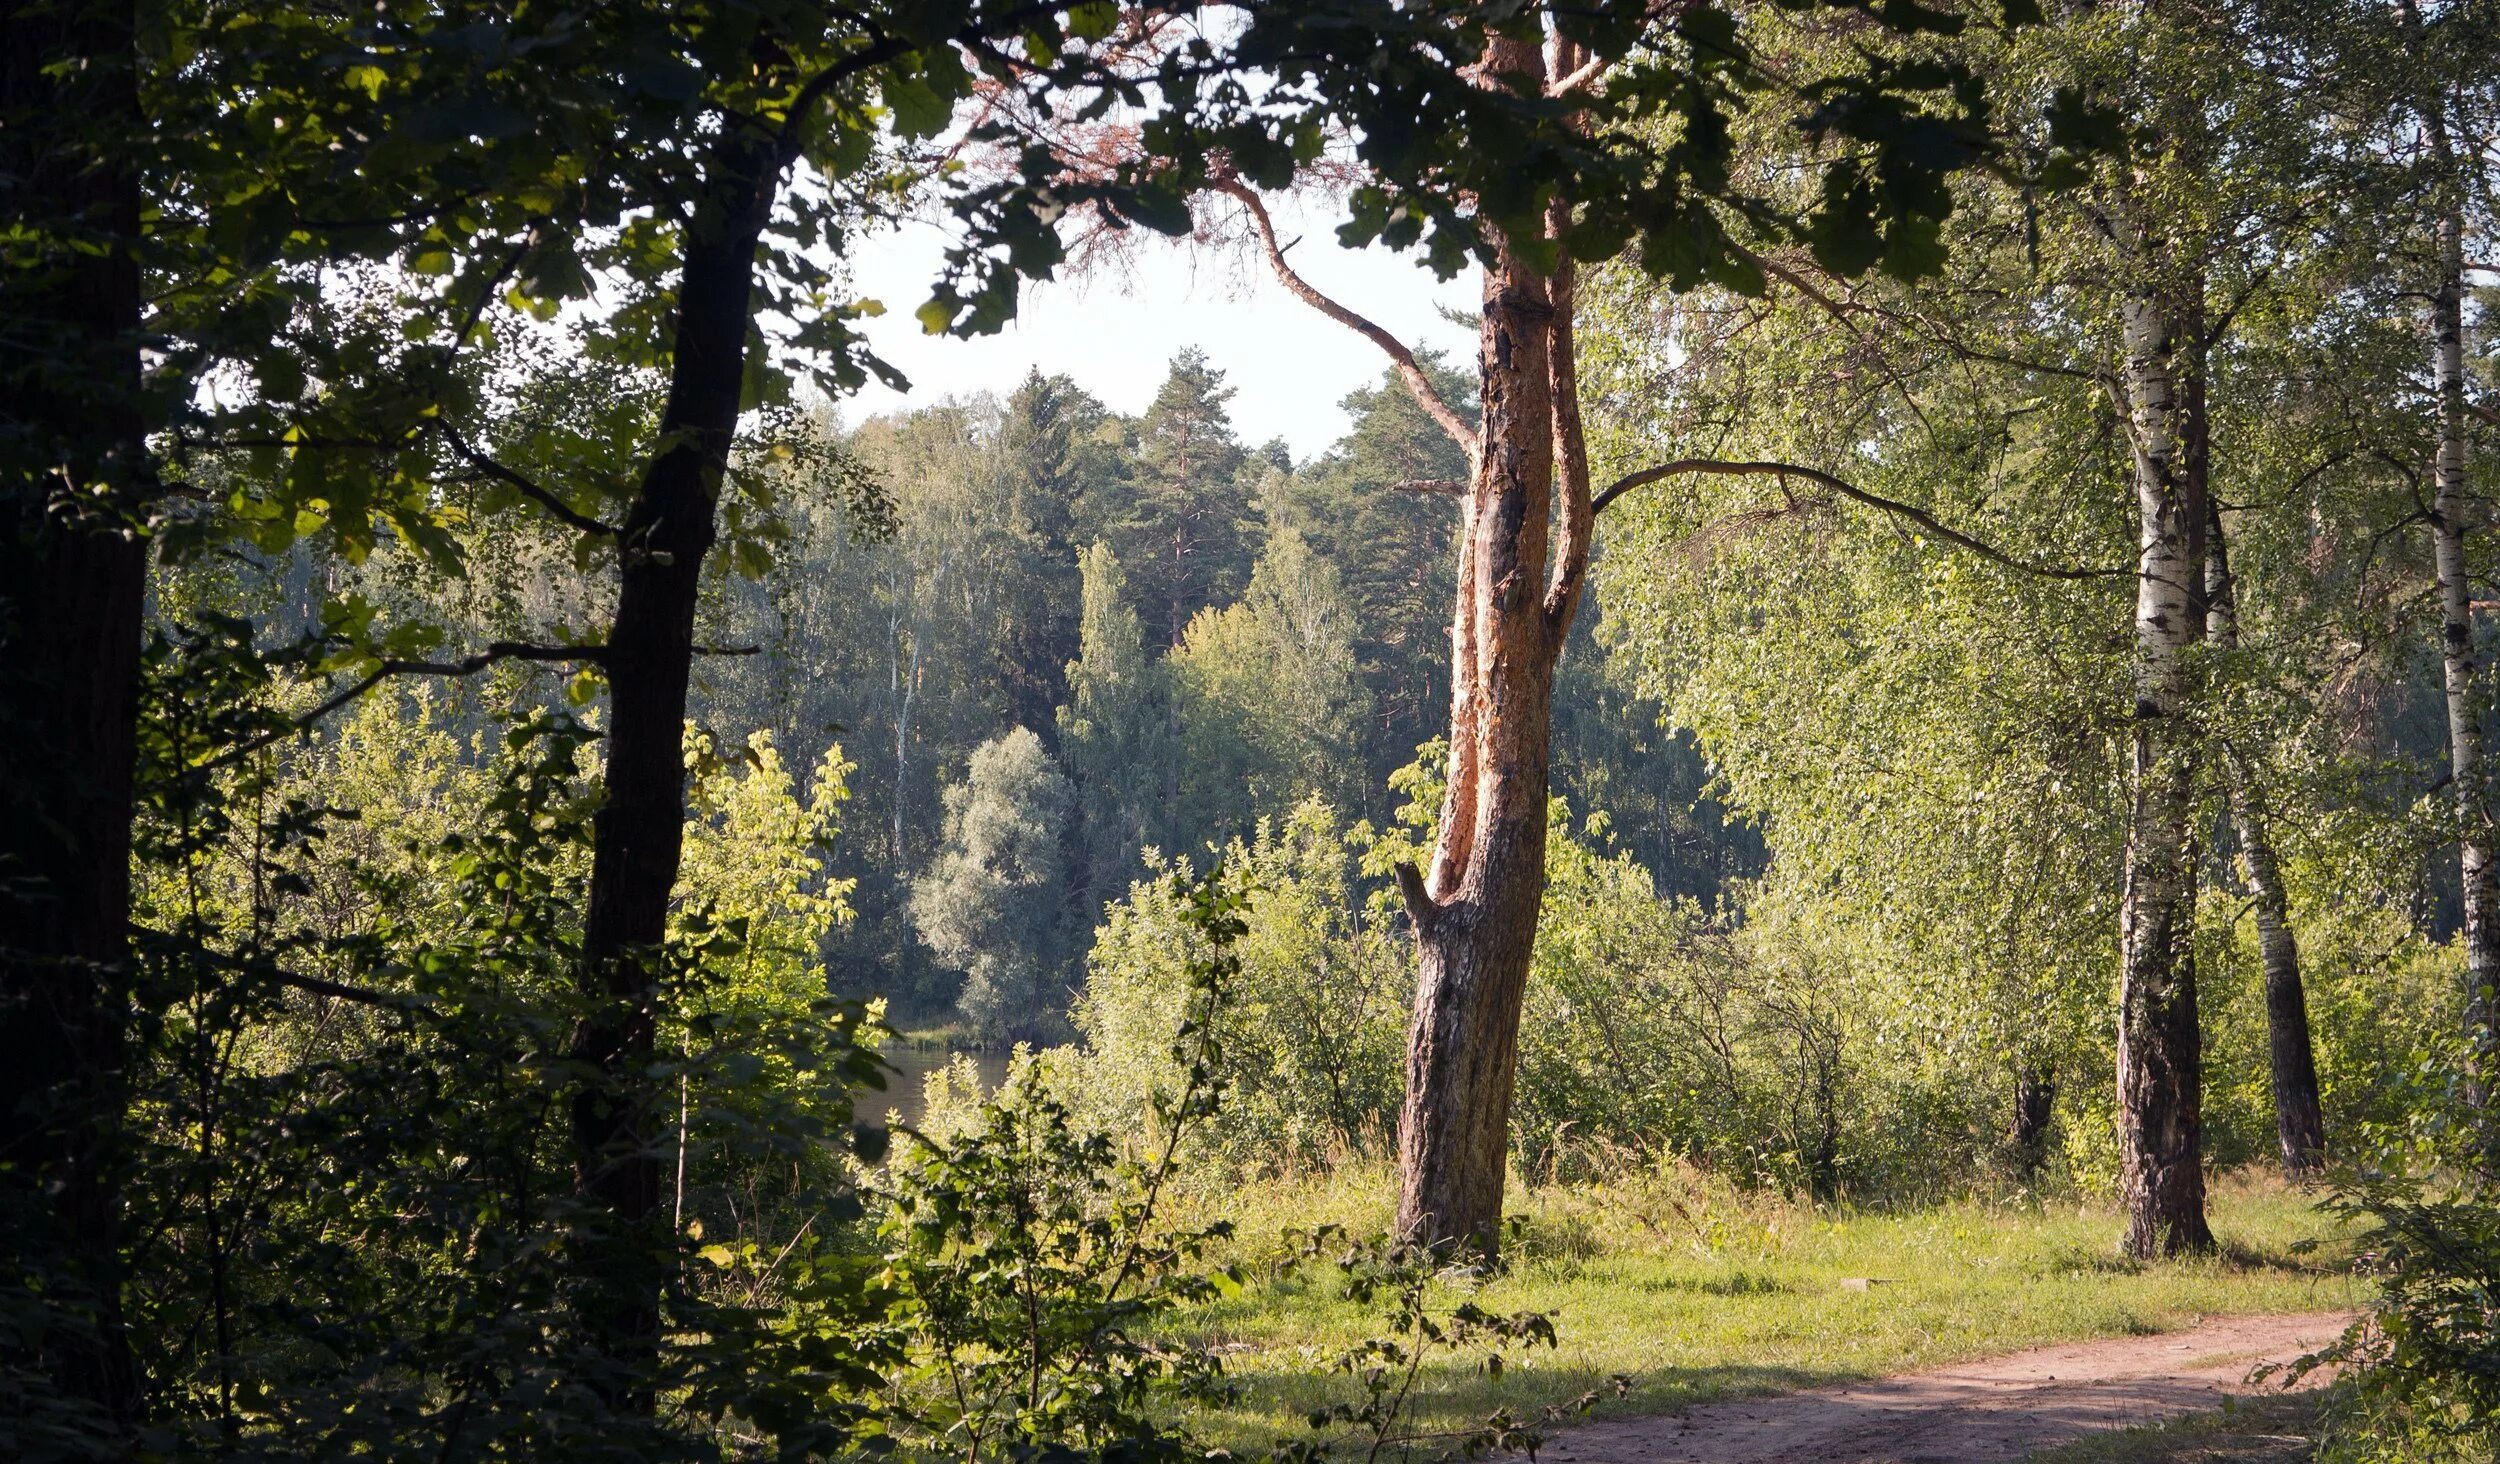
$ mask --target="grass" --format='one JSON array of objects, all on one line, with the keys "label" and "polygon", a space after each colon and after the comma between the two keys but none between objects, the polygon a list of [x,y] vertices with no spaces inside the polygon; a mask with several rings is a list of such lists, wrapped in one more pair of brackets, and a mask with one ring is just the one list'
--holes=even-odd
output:
[{"label": "grass", "polygon": [[[1509,1251],[1510,1273],[1473,1293],[1487,1309],[1552,1313],[1559,1346],[1509,1358],[1498,1378],[1471,1359],[1438,1361],[1418,1391],[1418,1421],[1447,1428],[1504,1408],[1521,1417],[1592,1390],[1608,1390],[1604,1414],[1664,1414],[1695,1403],[1873,1377],[2078,1338],[2171,1330],[2213,1315],[2314,1311],[2358,1304],[2339,1235],[2308,1198],[2267,1177],[2229,1177],[2215,1187],[2211,1214],[2224,1251],[2215,1258],[2140,1266],[2117,1257],[2118,1216],[2107,1204],[1963,1201],[1905,1213],[1851,1211],[1737,1193],[1686,1173],[1532,1189],[1512,1200],[1526,1226]],[[1334,1222],[1359,1235],[1384,1226],[1390,1182],[1383,1173],[1356,1171],[1240,1189],[1198,1202],[1235,1219],[1243,1266],[1258,1278],[1238,1296],[1188,1315],[1185,1330],[1221,1351],[1245,1398],[1223,1427],[1241,1444],[1294,1436],[1309,1408],[1350,1395],[1352,1382],[1327,1370],[1333,1356],[1377,1330],[1374,1315],[1336,1296],[1328,1269],[1279,1275],[1280,1231]]]}]

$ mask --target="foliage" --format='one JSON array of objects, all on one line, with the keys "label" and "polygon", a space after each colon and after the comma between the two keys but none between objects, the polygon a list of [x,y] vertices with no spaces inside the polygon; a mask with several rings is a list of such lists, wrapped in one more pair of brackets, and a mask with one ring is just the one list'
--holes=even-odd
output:
[{"label": "foliage", "polygon": [[1241,600],[1223,609],[1199,612],[1170,658],[1182,732],[1183,771],[1178,823],[1198,839],[1222,835],[1248,811],[1290,807],[1307,797],[1320,796],[1344,806],[1358,790],[1350,775],[1357,763],[1358,682],[1353,618],[1334,570],[1289,529],[1271,535]]},{"label": "foliage", "polygon": [[[1390,926],[1355,898],[1344,827],[1334,810],[1314,797],[1225,847],[1221,865],[1249,898],[1234,990],[1220,1020],[1228,1104],[1204,1129],[1198,1173],[1322,1163],[1350,1154],[1381,1151],[1393,1131],[1402,1085],[1403,1028],[1412,982],[1410,958]],[[1141,881],[1110,912],[1096,939],[1075,1021],[1086,1042],[1076,1059],[1085,1103],[1095,1122],[1114,1127],[1175,1075],[1159,1042],[1191,1001],[1188,973],[1195,949],[1186,906],[1175,902],[1169,880]]]},{"label": "foliage", "polygon": [[132,1199],[136,1231],[161,1258],[131,1295],[133,1322],[152,1338],[150,1391],[166,1403],[150,1449],[315,1458],[362,1452],[460,1457],[708,1457],[729,1418],[804,1450],[845,1434],[851,1414],[806,1381],[869,1355],[854,1325],[801,1341],[792,1316],[854,1313],[861,1287],[806,1237],[846,1207],[849,1093],[873,1075],[862,1007],[826,998],[813,944],[841,910],[814,857],[842,794],[838,754],[803,801],[767,743],[699,780],[692,835],[711,892],[682,906],[664,966],[679,1117],[680,1227],[634,1239],[682,1262],[705,1231],[785,1256],[767,1285],[711,1286],[691,1271],[666,1294],[673,1330],[642,1380],[669,1402],[655,1414],[619,1413],[582,1382],[613,1356],[579,1338],[574,1249],[599,1238],[604,1215],[575,1198],[563,1116],[587,1077],[560,1056],[587,1003],[576,978],[593,734],[560,715],[523,720],[469,748],[428,720],[426,697],[373,700],[334,735],[219,762],[286,718],[248,622],[217,621],[154,652],[142,849],[145,989],[158,1019],[139,1034]]},{"label": "foliage", "polygon": [[1060,966],[1064,912],[1062,834],[1072,796],[1068,784],[1033,731],[1018,727],[974,750],[964,784],[946,791],[946,846],[913,889],[912,913],[922,937],[939,956],[967,974],[959,1008],[974,1032],[1027,1034],[1052,1016],[1056,1003],[1047,988]]},{"label": "foliage", "polygon": [[2439,1190],[2416,1179],[2373,1175],[2338,1190],[2331,1207],[2361,1225],[2355,1242],[2365,1271],[2377,1284],[2371,1305],[2338,1342],[2295,1365],[2294,1375],[2325,1365],[2348,1370],[2342,1437],[2323,1457],[2341,1460],[2484,1460],[2500,1447],[2500,1334],[2495,1334],[2495,1294],[2500,1292],[2500,1208],[2473,1188]]},{"label": "foliage", "polygon": [[1173,822],[1169,805],[1178,773],[1168,664],[1147,657],[1137,612],[1126,596],[1126,578],[1109,545],[1097,541],[1083,556],[1080,655],[1065,668],[1070,698],[1057,717],[1064,756],[1079,788],[1079,837],[1083,853],[1077,910],[1083,925],[1092,927],[1100,911],[1133,877],[1144,848],[1166,842]]},{"label": "foliage", "polygon": [[1165,894],[1195,944],[1186,960],[1186,1015],[1168,1030],[1177,1082],[1154,1090],[1146,1106],[1157,1125],[1151,1149],[1125,1153],[1106,1132],[1081,1130],[1068,1108],[1045,1089],[1034,1066],[948,1143],[916,1137],[898,1158],[879,1222],[887,1322],[902,1338],[906,1362],[891,1384],[882,1435],[909,1453],[980,1459],[1110,1452],[1139,1459],[1179,1459],[1192,1452],[1162,1411],[1175,1401],[1216,1399],[1220,1368],[1206,1354],[1165,1349],[1145,1330],[1160,1316],[1215,1295],[1238,1278],[1193,1264],[1232,1231],[1228,1221],[1176,1230],[1160,1208],[1186,1136],[1217,1113],[1225,1088],[1220,1037],[1240,966],[1232,946],[1244,932],[1244,896],[1220,868],[1198,881],[1169,880]]}]

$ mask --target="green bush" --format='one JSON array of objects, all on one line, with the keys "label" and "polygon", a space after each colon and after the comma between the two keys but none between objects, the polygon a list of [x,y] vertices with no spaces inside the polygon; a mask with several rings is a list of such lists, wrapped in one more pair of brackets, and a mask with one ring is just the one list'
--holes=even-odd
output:
[{"label": "green bush", "polygon": [[2500,1453],[2500,1206],[2478,1188],[2437,1194],[2414,1180],[2368,1179],[2338,1193],[2329,1207],[2364,1224],[2358,1247],[2363,1266],[2378,1282],[2378,1297],[2337,1343],[2299,1365],[2301,1370],[2328,1363],[2348,1370],[2338,1437],[2326,1457],[2358,1464],[2433,1461],[2485,1464]]}]

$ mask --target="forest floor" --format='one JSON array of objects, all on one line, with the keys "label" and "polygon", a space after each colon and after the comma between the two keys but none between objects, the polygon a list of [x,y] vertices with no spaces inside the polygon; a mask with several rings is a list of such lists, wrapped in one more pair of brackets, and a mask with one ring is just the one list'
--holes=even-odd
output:
[{"label": "forest floor", "polygon": [[[1559,1339],[1553,1349],[1512,1350],[1497,1373],[1473,1357],[1446,1357],[1424,1371],[1412,1407],[1418,1427],[1459,1427],[1499,1409],[1526,1419],[1592,1391],[1603,1395],[1591,1420],[1654,1419],[1731,1401],[1842,1388],[2096,1338],[2141,1339],[2169,1363],[2208,1355],[2180,1337],[2216,1318],[2310,1316],[2348,1311],[2364,1298],[2335,1222],[2308,1196],[2265,1176],[2227,1177],[2215,1185],[2211,1214],[2222,1252],[2206,1259],[2142,1265],[2117,1256],[2118,1217],[2109,1205],[2020,1199],[1959,1201],[1915,1210],[1866,1212],[1743,1194],[1686,1174],[1530,1188],[1513,1202],[1526,1221],[1508,1247],[1508,1274],[1465,1293],[1489,1311],[1549,1313]],[[1342,1171],[1333,1177],[1252,1187],[1208,1201],[1234,1220],[1250,1285],[1239,1295],[1190,1314],[1185,1330],[1218,1350],[1243,1397],[1218,1428],[1245,1444],[1302,1436],[1307,1412],[1360,1391],[1333,1363],[1347,1348],[1381,1330],[1376,1313],[1340,1297],[1328,1267],[1272,1270],[1283,1230],[1336,1223],[1359,1236],[1384,1225],[1388,1176]]]}]

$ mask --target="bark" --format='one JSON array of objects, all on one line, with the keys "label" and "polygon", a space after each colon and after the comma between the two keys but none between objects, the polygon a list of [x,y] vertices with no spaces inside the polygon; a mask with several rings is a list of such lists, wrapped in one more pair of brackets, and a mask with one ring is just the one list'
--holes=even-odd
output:
[{"label": "bark", "polygon": [[572,1115],[579,1187],[595,1215],[578,1257],[579,1317],[598,1372],[585,1379],[620,1410],[649,1412],[670,1243],[662,1199],[662,1090],[651,1078],[658,958],[682,853],[685,779],[683,736],[701,569],[714,540],[717,496],[740,409],[757,243],[773,202],[779,169],[768,142],[735,132],[717,143],[683,248],[668,392],[654,455],[623,527],[619,594],[606,660],[610,689],[604,802],[595,824],[583,955],[595,1005],[576,1033],[573,1056],[599,1074],[576,1097]]},{"label": "bark", "polygon": [[[1544,885],[1551,700],[1554,674],[1585,576],[1592,515],[1574,375],[1569,264],[1543,277],[1506,248],[1485,272],[1479,350],[1481,409],[1474,468],[1465,503],[1452,641],[1453,684],[1448,783],[1430,873],[1401,868],[1400,879],[1415,930],[1419,966],[1400,1133],[1402,1181],[1396,1228],[1408,1241],[1490,1248],[1498,1242],[1521,1009]],[[1487,71],[1548,76],[1547,59],[1532,43],[1505,41],[1492,47]]]},{"label": "bark", "polygon": [[2016,1175],[2027,1182],[2037,1177],[2047,1158],[2047,1140],[2055,1109],[2056,1087],[2054,1070],[2044,1065],[2026,1065],[2017,1071],[2007,1136]]},{"label": "bark", "polygon": [[140,409],[139,187],[130,159],[141,136],[132,5],[8,6],[0,21],[0,168],[15,222],[76,238],[82,247],[48,249],[47,269],[12,272],[0,310],[17,345],[0,356],[12,440],[0,492],[0,729],[5,729],[7,780],[0,794],[0,1215],[11,1265],[0,1285],[32,1287],[46,1305],[40,1326],[0,1342],[0,1369],[29,1368],[105,1447],[137,1417],[136,1382],[121,1312],[119,1202],[114,1176],[125,1095],[124,1015],[129,1002],[130,834],[146,547],[134,524],[151,489]]},{"label": "bark", "polygon": [[[1308,304],[1378,343],[1400,366],[1419,402],[1469,455],[1471,479],[1451,489],[1462,502],[1451,646],[1451,716],[1446,790],[1429,872],[1403,864],[1396,872],[1417,943],[1418,973],[1399,1137],[1402,1182],[1395,1229],[1408,1242],[1490,1250],[1499,1239],[1521,1009],[1544,888],[1552,682],[1585,582],[1594,515],[1576,384],[1572,268],[1567,258],[1543,276],[1505,246],[1485,270],[1479,347],[1480,423],[1472,432],[1447,410],[1403,346],[1291,273],[1258,197],[1244,186],[1220,185],[1247,206],[1278,277]],[[1524,77],[1536,88],[1587,65],[1585,51],[1558,40],[1551,58],[1531,41],[1500,39],[1487,50],[1486,77]],[[1547,226],[1559,227],[1567,204],[1555,203]]]},{"label": "bark", "polygon": [[1400,1134],[1402,1182],[1396,1228],[1409,1240],[1489,1246],[1498,1240],[1521,1005],[1544,882],[1550,706],[1554,658],[1541,597],[1553,486],[1548,283],[1507,253],[1485,272],[1480,354],[1482,459],[1467,502],[1453,631],[1453,693],[1448,780],[1430,877],[1404,874],[1420,962]]},{"label": "bark", "polygon": [[[2465,172],[2450,127],[2445,89],[2434,84],[2415,96],[2414,109],[2429,144],[2436,272],[2428,321],[2437,413],[2431,526],[2436,584],[2441,606],[2441,642],[2450,763],[2449,783],[2457,817],[2465,950],[2466,1087],[2469,1101],[2480,1114],[2485,1171],[2500,1172],[2500,1121],[2492,1114],[2493,1094],[2500,1091],[2500,887],[2493,863],[2494,835],[2480,765],[2484,749],[2478,683],[2481,670],[2475,651],[2469,540],[2476,528],[2468,484],[2468,401],[2463,346]],[[2413,55],[2425,55],[2431,39],[2417,0],[2399,0],[2399,19]]]},{"label": "bark", "polygon": [[[2246,759],[2226,749],[2223,759],[2231,816],[2240,844],[2238,864],[2257,926],[2268,1022],[2271,1078],[2281,1160],[2288,1177],[2298,1180],[2316,1176],[2325,1159],[2325,1128],[2296,939],[2289,924],[2288,901],[2268,825],[2252,785]],[[2208,634],[2220,651],[2238,648],[2237,600],[2220,517],[2209,499],[2207,570]]]},{"label": "bark", "polygon": [[2186,451],[2193,401],[2182,401],[2177,355],[2194,332],[2157,264],[2159,253],[2138,242],[2140,284],[2122,304],[2125,360],[2124,391],[2130,422],[2140,533],[2136,627],[2136,686],[2129,816],[2121,910],[2122,968],[2117,1054],[2122,1197],[2129,1217],[2124,1248],[2139,1258],[2210,1249],[2201,1161],[2201,1044],[2193,948],[2197,850],[2192,824],[2197,750],[2189,720],[2193,649],[2204,634],[2202,481]]},{"label": "bark", "polygon": [[2473,512],[2469,498],[2463,348],[2462,225],[2452,209],[2437,222],[2438,277],[2430,319],[2435,392],[2439,403],[2431,527],[2441,615],[2443,678],[2452,790],[2458,823],[2466,963],[2469,1086],[2477,1107],[2486,1113],[2484,1148],[2500,1151],[2500,1134],[2488,1116],[2493,1092],[2500,1091],[2500,1037],[2494,1036],[2496,1006],[2500,1006],[2500,877],[2493,865],[2493,835],[2482,775],[2481,668],[2476,654],[2468,545]]}]

